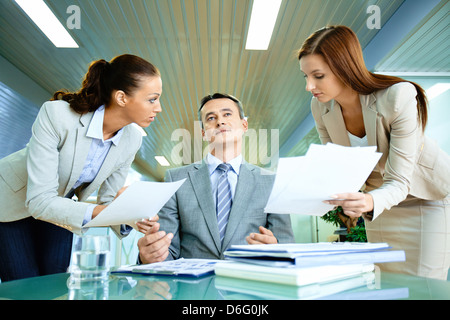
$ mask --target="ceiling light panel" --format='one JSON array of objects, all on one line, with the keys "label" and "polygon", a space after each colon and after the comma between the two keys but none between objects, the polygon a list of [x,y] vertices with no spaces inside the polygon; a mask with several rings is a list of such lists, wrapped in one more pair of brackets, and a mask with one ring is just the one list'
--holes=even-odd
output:
[{"label": "ceiling light panel", "polygon": [[79,46],[60,22],[43,0],[14,0],[24,11],[39,28],[57,48],[78,48]]},{"label": "ceiling light panel", "polygon": [[252,10],[251,17],[245,49],[248,50],[267,50],[270,43],[271,38],[281,4],[282,0],[254,0]]}]

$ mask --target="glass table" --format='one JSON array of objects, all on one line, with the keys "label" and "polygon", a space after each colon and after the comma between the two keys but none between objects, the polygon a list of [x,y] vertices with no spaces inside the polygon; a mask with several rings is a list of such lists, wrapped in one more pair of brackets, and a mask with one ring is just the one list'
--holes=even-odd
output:
[{"label": "glass table", "polygon": [[365,277],[352,278],[334,282],[300,287],[229,278],[212,275],[196,278],[168,276],[139,275],[127,273],[112,273],[106,283],[93,283],[86,285],[68,287],[67,281],[70,274],[64,273],[24,279],[0,283],[0,300],[144,300],[280,300],[315,299],[338,300],[388,300],[395,299],[450,300],[450,281],[430,279],[400,274],[386,273],[379,271],[374,273],[365,274]]}]

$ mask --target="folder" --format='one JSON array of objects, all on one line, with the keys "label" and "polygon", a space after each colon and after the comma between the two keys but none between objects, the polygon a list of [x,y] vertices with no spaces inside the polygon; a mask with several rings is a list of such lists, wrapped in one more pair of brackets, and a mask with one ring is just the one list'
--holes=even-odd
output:
[{"label": "folder", "polygon": [[302,286],[294,286],[269,282],[265,282],[236,278],[217,276],[215,280],[215,284],[216,288],[225,292],[223,293],[226,299],[266,299],[285,300],[300,299],[304,300],[317,299],[331,297],[335,298],[339,293],[362,287],[373,287],[375,283],[375,276],[373,272],[359,274],[355,276],[335,281],[315,283]]},{"label": "folder", "polygon": [[239,245],[231,246],[223,255],[230,260],[274,267],[288,267],[292,266],[301,267],[309,267],[329,265],[363,264],[374,263],[399,262],[405,261],[405,254],[403,250],[392,250],[387,243],[358,243],[347,242],[343,243],[319,243],[303,244],[299,243],[287,244],[245,245]]},{"label": "folder", "polygon": [[136,265],[122,266],[110,272],[115,273],[131,273],[145,275],[170,276],[200,277],[213,274],[215,264],[221,260],[207,259],[184,259],[179,259],[148,264]]},{"label": "folder", "polygon": [[215,285],[217,289],[222,290],[226,299],[249,299],[294,300],[309,300],[313,299],[336,300],[380,300],[403,299],[409,297],[409,290],[407,287],[389,288],[377,288],[375,276],[374,272],[362,273],[353,277],[343,279],[329,282],[323,282],[300,286],[293,286],[282,284],[219,276],[215,278]]},{"label": "folder", "polygon": [[[226,261],[217,263],[214,268],[216,276],[238,279],[296,287],[309,287],[320,291],[314,297],[322,296],[339,292],[340,288],[354,288],[361,279],[345,282],[348,286],[335,286],[335,282],[356,277],[362,277],[366,274],[373,273],[376,263],[392,262],[405,260],[404,250],[394,250],[386,243],[358,243],[346,242],[344,243],[313,243],[303,244],[299,243],[283,244],[248,245],[233,245],[224,253]],[[303,297],[308,290],[306,289],[289,290]]]},{"label": "folder", "polygon": [[374,264],[360,264],[338,265],[329,265],[303,268],[293,267],[282,268],[258,265],[246,263],[234,262],[228,262],[222,263],[218,262],[215,266],[214,270],[216,275],[221,276],[244,279],[283,284],[290,285],[301,286],[318,283],[323,283],[352,277],[364,273],[370,272],[374,270]]}]

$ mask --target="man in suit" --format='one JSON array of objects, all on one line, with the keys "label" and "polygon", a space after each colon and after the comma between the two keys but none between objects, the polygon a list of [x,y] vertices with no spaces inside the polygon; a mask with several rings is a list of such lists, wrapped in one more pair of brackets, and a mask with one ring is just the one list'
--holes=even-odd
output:
[{"label": "man in suit", "polygon": [[[204,138],[208,142],[209,152],[206,158],[201,162],[167,171],[165,181],[176,181],[186,178],[184,183],[158,214],[159,222],[152,221],[152,227],[148,227],[146,234],[138,241],[139,259],[142,263],[148,263],[181,258],[196,258],[223,259],[223,252],[233,244],[284,243],[294,242],[294,238],[289,215],[284,215],[265,213],[264,208],[268,200],[274,181],[274,175],[258,167],[243,161],[241,153],[243,135],[248,130],[248,124],[244,116],[242,105],[234,96],[217,93],[203,98],[199,110],[199,117],[203,125],[202,134]],[[228,165],[225,173],[222,168],[224,163]]]}]

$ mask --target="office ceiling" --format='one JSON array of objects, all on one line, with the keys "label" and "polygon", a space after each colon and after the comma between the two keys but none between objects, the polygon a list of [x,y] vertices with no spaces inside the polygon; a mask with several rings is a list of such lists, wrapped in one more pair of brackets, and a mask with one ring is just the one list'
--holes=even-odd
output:
[{"label": "office ceiling", "polygon": [[[283,0],[268,51],[244,51],[253,0],[46,0],[47,4],[64,25],[70,14],[66,12],[70,4],[81,8],[81,28],[68,30],[80,47],[76,49],[58,49],[48,40],[13,0],[0,0],[0,55],[50,93],[62,88],[77,90],[90,62],[97,59],[109,59],[124,53],[136,54],[151,61],[161,70],[163,82],[162,112],[151,126],[145,129],[147,133],[133,166],[140,172],[153,180],[162,180],[166,167],[161,167],[153,157],[157,155],[164,155],[174,167],[201,159],[204,146],[199,135],[197,112],[199,100],[208,93],[221,92],[233,94],[243,102],[251,130],[244,154],[248,161],[270,166],[267,156],[272,155],[271,148],[282,147],[310,113],[309,105],[311,97],[304,89],[305,84],[294,53],[310,33],[328,24],[341,24],[349,26],[357,33],[363,48],[376,36],[378,29],[367,29],[366,21],[369,16],[366,12],[368,6],[374,4],[380,7],[382,27],[402,4],[402,0]],[[448,17],[449,1],[441,1],[429,15],[377,64],[376,69],[387,71],[450,72]],[[305,136],[285,152],[286,156],[303,155],[310,143],[319,142],[313,127]],[[269,142],[266,150],[264,141]]]}]

